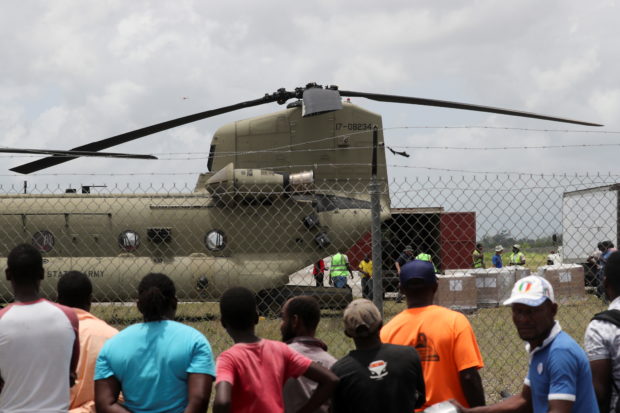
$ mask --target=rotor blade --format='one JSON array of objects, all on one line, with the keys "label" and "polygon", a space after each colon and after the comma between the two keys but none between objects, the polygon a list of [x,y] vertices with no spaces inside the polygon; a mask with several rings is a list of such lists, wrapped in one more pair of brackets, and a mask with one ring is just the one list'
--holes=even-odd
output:
[{"label": "rotor blade", "polygon": [[[194,114],[153,125],[80,146],[71,149],[70,152],[77,151],[89,151],[94,152],[135,140],[139,138],[186,124],[218,115],[241,109],[255,106],[276,101],[285,100],[296,96],[294,92],[288,92],[282,89],[270,95],[267,94],[261,98]],[[74,156],[54,156],[41,159],[12,168],[11,170],[18,173],[27,174],[51,167],[68,161],[76,158],[80,155]]]},{"label": "rotor blade", "polygon": [[56,150],[48,149],[36,149],[14,148],[6,148],[0,147],[0,153],[8,153],[29,154],[42,155],[67,156],[76,157],[74,156],[89,157],[121,158],[132,159],[159,159],[153,155],[141,154],[131,154],[121,153],[101,152],[79,151]]},{"label": "rotor blade", "polygon": [[348,97],[362,97],[373,100],[387,102],[411,104],[449,108],[476,111],[501,114],[505,115],[532,118],[560,122],[590,126],[604,126],[599,124],[555,117],[532,113],[492,107],[456,102],[431,99],[370,93],[347,91],[340,90],[340,95]]}]

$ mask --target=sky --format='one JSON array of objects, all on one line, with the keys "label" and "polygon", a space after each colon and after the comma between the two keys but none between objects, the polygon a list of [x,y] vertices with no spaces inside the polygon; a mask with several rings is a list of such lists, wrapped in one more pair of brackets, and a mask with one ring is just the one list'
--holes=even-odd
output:
[{"label": "sky", "polygon": [[[0,147],[66,149],[173,118],[257,98],[283,87],[290,90],[307,83],[334,84],[346,90],[452,100],[540,113],[605,124],[601,129],[473,112],[374,102],[356,97],[353,102],[383,115],[386,144],[409,152],[410,158],[388,156],[389,174],[394,178],[442,174],[466,175],[472,171],[559,174],[617,174],[620,130],[620,54],[618,50],[620,4],[614,0],[587,2],[579,0],[436,1],[386,0],[284,2],[275,0],[210,2],[196,0],[158,1],[38,1],[2,2],[0,17],[0,46],[3,56],[0,68]],[[206,171],[206,159],[187,161],[186,153],[208,153],[212,133],[225,123],[282,109],[274,103],[201,121],[109,149],[117,152],[148,153],[175,160],[139,161],[81,158],[27,177],[9,172],[9,168],[35,159],[21,155],[0,155],[0,183],[7,191],[27,180],[29,186],[46,185],[76,186],[90,184],[171,182],[192,187],[197,173]],[[569,146],[586,144],[591,146],[514,150],[444,150],[435,147]]]}]

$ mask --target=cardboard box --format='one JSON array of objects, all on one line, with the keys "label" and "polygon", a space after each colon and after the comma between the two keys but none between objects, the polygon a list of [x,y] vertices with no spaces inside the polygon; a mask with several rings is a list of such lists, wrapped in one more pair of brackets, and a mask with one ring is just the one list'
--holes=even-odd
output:
[{"label": "cardboard box", "polygon": [[561,302],[572,299],[585,299],[584,269],[582,265],[576,264],[559,264],[557,265],[545,266],[539,267],[538,274],[549,281],[553,288],[556,300]]},{"label": "cardboard box", "polygon": [[509,297],[515,282],[515,276],[516,272],[514,267],[499,268],[478,269],[470,273],[475,279],[477,294],[477,303],[479,307],[496,307],[500,305]]},{"label": "cardboard box", "polygon": [[462,272],[457,272],[449,275],[438,275],[438,289],[435,298],[434,303],[455,310],[465,312],[472,312],[476,310],[477,306],[477,292],[475,284],[475,279],[472,275]]},{"label": "cardboard box", "polygon": [[522,266],[513,266],[508,268],[513,268],[515,271],[515,282],[520,279],[524,278],[532,274],[529,268]]},{"label": "cardboard box", "polygon": [[444,270],[443,274],[446,275],[452,275],[458,273],[463,273],[468,274],[475,270],[474,269],[468,268],[464,269],[448,269]]}]

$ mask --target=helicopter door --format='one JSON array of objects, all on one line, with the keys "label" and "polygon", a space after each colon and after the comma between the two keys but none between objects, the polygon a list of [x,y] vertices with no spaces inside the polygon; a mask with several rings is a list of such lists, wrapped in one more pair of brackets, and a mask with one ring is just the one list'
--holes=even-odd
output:
[{"label": "helicopter door", "polygon": [[66,220],[67,230],[71,238],[71,256],[92,256],[111,255],[119,251],[115,241],[115,237],[111,236],[112,213],[100,212],[102,213],[66,213]]}]

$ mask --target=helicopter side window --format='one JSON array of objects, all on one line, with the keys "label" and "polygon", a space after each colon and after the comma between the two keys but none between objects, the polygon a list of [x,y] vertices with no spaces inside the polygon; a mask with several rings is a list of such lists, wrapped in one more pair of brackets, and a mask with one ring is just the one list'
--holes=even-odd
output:
[{"label": "helicopter side window", "polygon": [[140,237],[138,233],[132,230],[125,230],[119,235],[118,240],[119,245],[123,251],[130,252],[137,250],[140,244]]},{"label": "helicopter side window", "polygon": [[46,230],[42,230],[35,233],[32,237],[32,244],[41,252],[49,252],[53,249],[55,242],[54,236],[51,232]]},{"label": "helicopter side window", "polygon": [[218,230],[211,230],[206,234],[204,242],[207,248],[211,251],[221,251],[226,245],[226,239],[225,235],[222,231]]},{"label": "helicopter side window", "polygon": [[147,236],[150,241],[156,244],[169,243],[172,238],[171,232],[171,228],[147,228]]}]

